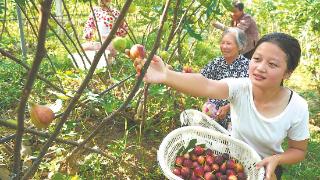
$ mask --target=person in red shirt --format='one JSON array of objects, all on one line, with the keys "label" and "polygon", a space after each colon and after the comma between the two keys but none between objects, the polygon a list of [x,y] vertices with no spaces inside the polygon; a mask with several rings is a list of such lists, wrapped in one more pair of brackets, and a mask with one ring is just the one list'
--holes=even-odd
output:
[{"label": "person in red shirt", "polygon": [[[246,46],[242,52],[241,52],[246,58],[251,59],[251,57],[253,53],[254,48],[259,38],[259,35],[258,28],[254,19],[248,14],[244,12],[244,4],[240,2],[234,2],[233,4],[233,8],[231,16],[231,22],[230,26],[233,27],[238,27],[238,28],[243,30],[246,34],[247,38]],[[219,22],[214,22],[213,26],[219,29],[224,30],[228,28],[229,27]]]}]

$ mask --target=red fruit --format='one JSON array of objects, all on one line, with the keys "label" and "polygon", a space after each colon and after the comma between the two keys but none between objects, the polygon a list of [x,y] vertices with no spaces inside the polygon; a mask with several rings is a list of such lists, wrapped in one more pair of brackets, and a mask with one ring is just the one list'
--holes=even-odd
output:
[{"label": "red fruit", "polygon": [[207,155],[214,157],[213,151],[210,149],[206,149],[205,152],[206,155],[209,156]]},{"label": "red fruit", "polygon": [[222,173],[221,172],[217,172],[215,175],[217,179],[221,179]]},{"label": "red fruit", "polygon": [[228,176],[227,175],[227,180],[238,180],[238,178],[234,175],[233,174]]},{"label": "red fruit", "polygon": [[186,153],[182,156],[186,159],[190,159],[190,154],[188,153]]},{"label": "red fruit", "polygon": [[30,113],[31,121],[37,128],[47,128],[53,120],[55,116],[54,113],[49,107],[41,105],[36,104],[32,104],[30,109]]},{"label": "red fruit", "polygon": [[206,164],[210,165],[214,163],[214,158],[212,156],[208,155],[207,154],[206,158],[205,162],[206,160]]},{"label": "red fruit", "polygon": [[223,153],[222,156],[224,159],[224,160],[228,160],[230,157],[231,156],[227,153]]},{"label": "red fruit", "polygon": [[201,166],[199,166],[194,169],[194,173],[196,176],[203,177],[204,173],[204,168]]},{"label": "red fruit", "polygon": [[246,180],[247,178],[245,173],[243,172],[239,172],[237,175],[238,180]]},{"label": "red fruit", "polygon": [[197,161],[198,156],[193,153],[192,152],[190,156],[192,157],[190,157],[192,161]]},{"label": "red fruit", "polygon": [[206,164],[207,165],[202,166],[204,167],[204,171],[207,172],[211,172],[211,167],[210,166]]},{"label": "red fruit", "polygon": [[236,165],[236,164],[235,160],[231,159],[227,160],[226,163],[227,169],[235,169]]},{"label": "red fruit", "polygon": [[178,176],[181,175],[181,168],[177,167],[176,167],[172,170],[173,174],[174,174]]},{"label": "red fruit", "polygon": [[184,66],[183,68],[183,72],[186,73],[192,73],[192,68],[188,66]]},{"label": "red fruit", "polygon": [[202,178],[195,175],[193,171],[190,179],[193,180],[202,180]]},{"label": "red fruit", "polygon": [[197,157],[199,158],[197,160],[200,165],[204,164],[205,160],[205,157],[201,155]]},{"label": "red fruit", "polygon": [[226,162],[224,162],[220,167],[220,173],[221,171],[224,175],[225,174],[227,169]]},{"label": "red fruit", "polygon": [[224,162],[224,158],[220,155],[219,155],[215,157],[215,163],[218,163],[216,164],[220,165]]},{"label": "red fruit", "polygon": [[191,172],[190,168],[186,167],[182,167],[181,170],[181,175],[185,178],[189,178],[191,174]]},{"label": "red fruit", "polygon": [[201,165],[196,161],[193,161],[192,167],[195,168]]},{"label": "red fruit", "polygon": [[144,59],[146,55],[146,51],[144,46],[139,44],[136,44],[131,47],[129,55],[131,59],[135,60],[136,58],[143,59]]},{"label": "red fruit", "polygon": [[198,145],[196,146],[195,147],[193,151],[197,156],[198,154],[198,156],[203,154],[204,152],[204,148]]},{"label": "red fruit", "polygon": [[221,175],[220,179],[223,180],[227,180],[227,176],[225,175]]},{"label": "red fruit", "polygon": [[236,174],[234,170],[230,169],[228,169],[227,168],[226,173],[227,176],[234,175]]},{"label": "red fruit", "polygon": [[182,156],[178,156],[177,158],[176,156],[175,164],[178,166],[182,166],[182,165],[184,161],[184,157]]},{"label": "red fruit", "polygon": [[243,164],[237,163],[235,164],[235,168],[234,168],[237,173],[245,171],[244,170],[244,169],[242,165]]},{"label": "red fruit", "polygon": [[220,168],[218,164],[213,164],[212,163],[211,168],[213,172],[218,172]]},{"label": "red fruit", "polygon": [[193,162],[189,159],[184,159],[183,164],[183,166],[187,167],[192,168],[193,164]]},{"label": "red fruit", "polygon": [[204,175],[204,179],[207,180],[214,180],[215,178],[215,176],[210,172],[206,172]]}]

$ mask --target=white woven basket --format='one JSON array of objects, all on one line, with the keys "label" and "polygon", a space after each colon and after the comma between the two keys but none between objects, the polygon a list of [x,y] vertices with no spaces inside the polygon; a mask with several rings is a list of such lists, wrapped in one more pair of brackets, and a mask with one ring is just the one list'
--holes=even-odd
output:
[{"label": "white woven basket", "polygon": [[207,148],[213,149],[215,155],[219,155],[223,153],[228,153],[232,157],[236,159],[236,161],[241,163],[244,167],[245,172],[249,180],[263,180],[264,176],[264,168],[257,170],[255,166],[257,162],[261,161],[260,157],[255,150],[243,142],[224,134],[214,131],[210,129],[199,126],[186,126],[174,130],[167,135],[161,143],[157,154],[157,158],[164,175],[171,180],[182,180],[178,176],[174,175],[171,170],[173,167],[177,153],[182,146],[186,147],[192,139],[197,139],[197,144],[205,144]]},{"label": "white woven basket", "polygon": [[199,111],[194,109],[190,109],[183,111],[180,115],[180,121],[182,126],[200,126],[215,130],[221,133],[228,135],[230,135],[230,132],[228,131],[213,119],[211,118],[207,115],[202,112]]}]

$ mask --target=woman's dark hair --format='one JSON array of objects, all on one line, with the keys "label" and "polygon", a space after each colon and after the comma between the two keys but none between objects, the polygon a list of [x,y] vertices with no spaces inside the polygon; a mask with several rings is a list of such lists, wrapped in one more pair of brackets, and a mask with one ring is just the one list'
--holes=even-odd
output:
[{"label": "woman's dark hair", "polygon": [[236,8],[237,8],[241,11],[243,11],[244,7],[244,4],[241,2],[233,2],[233,6]]},{"label": "woman's dark hair", "polygon": [[287,34],[283,33],[279,33],[275,32],[277,33],[271,33],[263,36],[257,43],[256,48],[261,44],[265,42],[268,42],[276,44],[287,56],[287,71],[291,73],[293,72],[298,65],[300,60],[301,54],[301,50],[300,45],[297,39]]}]

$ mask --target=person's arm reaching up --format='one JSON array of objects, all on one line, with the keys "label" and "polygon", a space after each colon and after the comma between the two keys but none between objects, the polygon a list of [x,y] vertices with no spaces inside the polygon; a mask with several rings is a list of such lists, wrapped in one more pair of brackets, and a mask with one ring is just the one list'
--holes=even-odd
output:
[{"label": "person's arm reaching up", "polygon": [[[228,86],[226,82],[207,79],[198,73],[186,73],[176,72],[168,69],[165,65],[160,57],[155,56],[151,62],[146,74],[145,73],[144,81],[150,83],[162,83],[184,93],[189,94],[193,96],[197,96],[213,98],[218,99],[224,99],[228,98]],[[136,68],[139,63],[135,63]],[[135,61],[141,61],[140,59]]]}]

